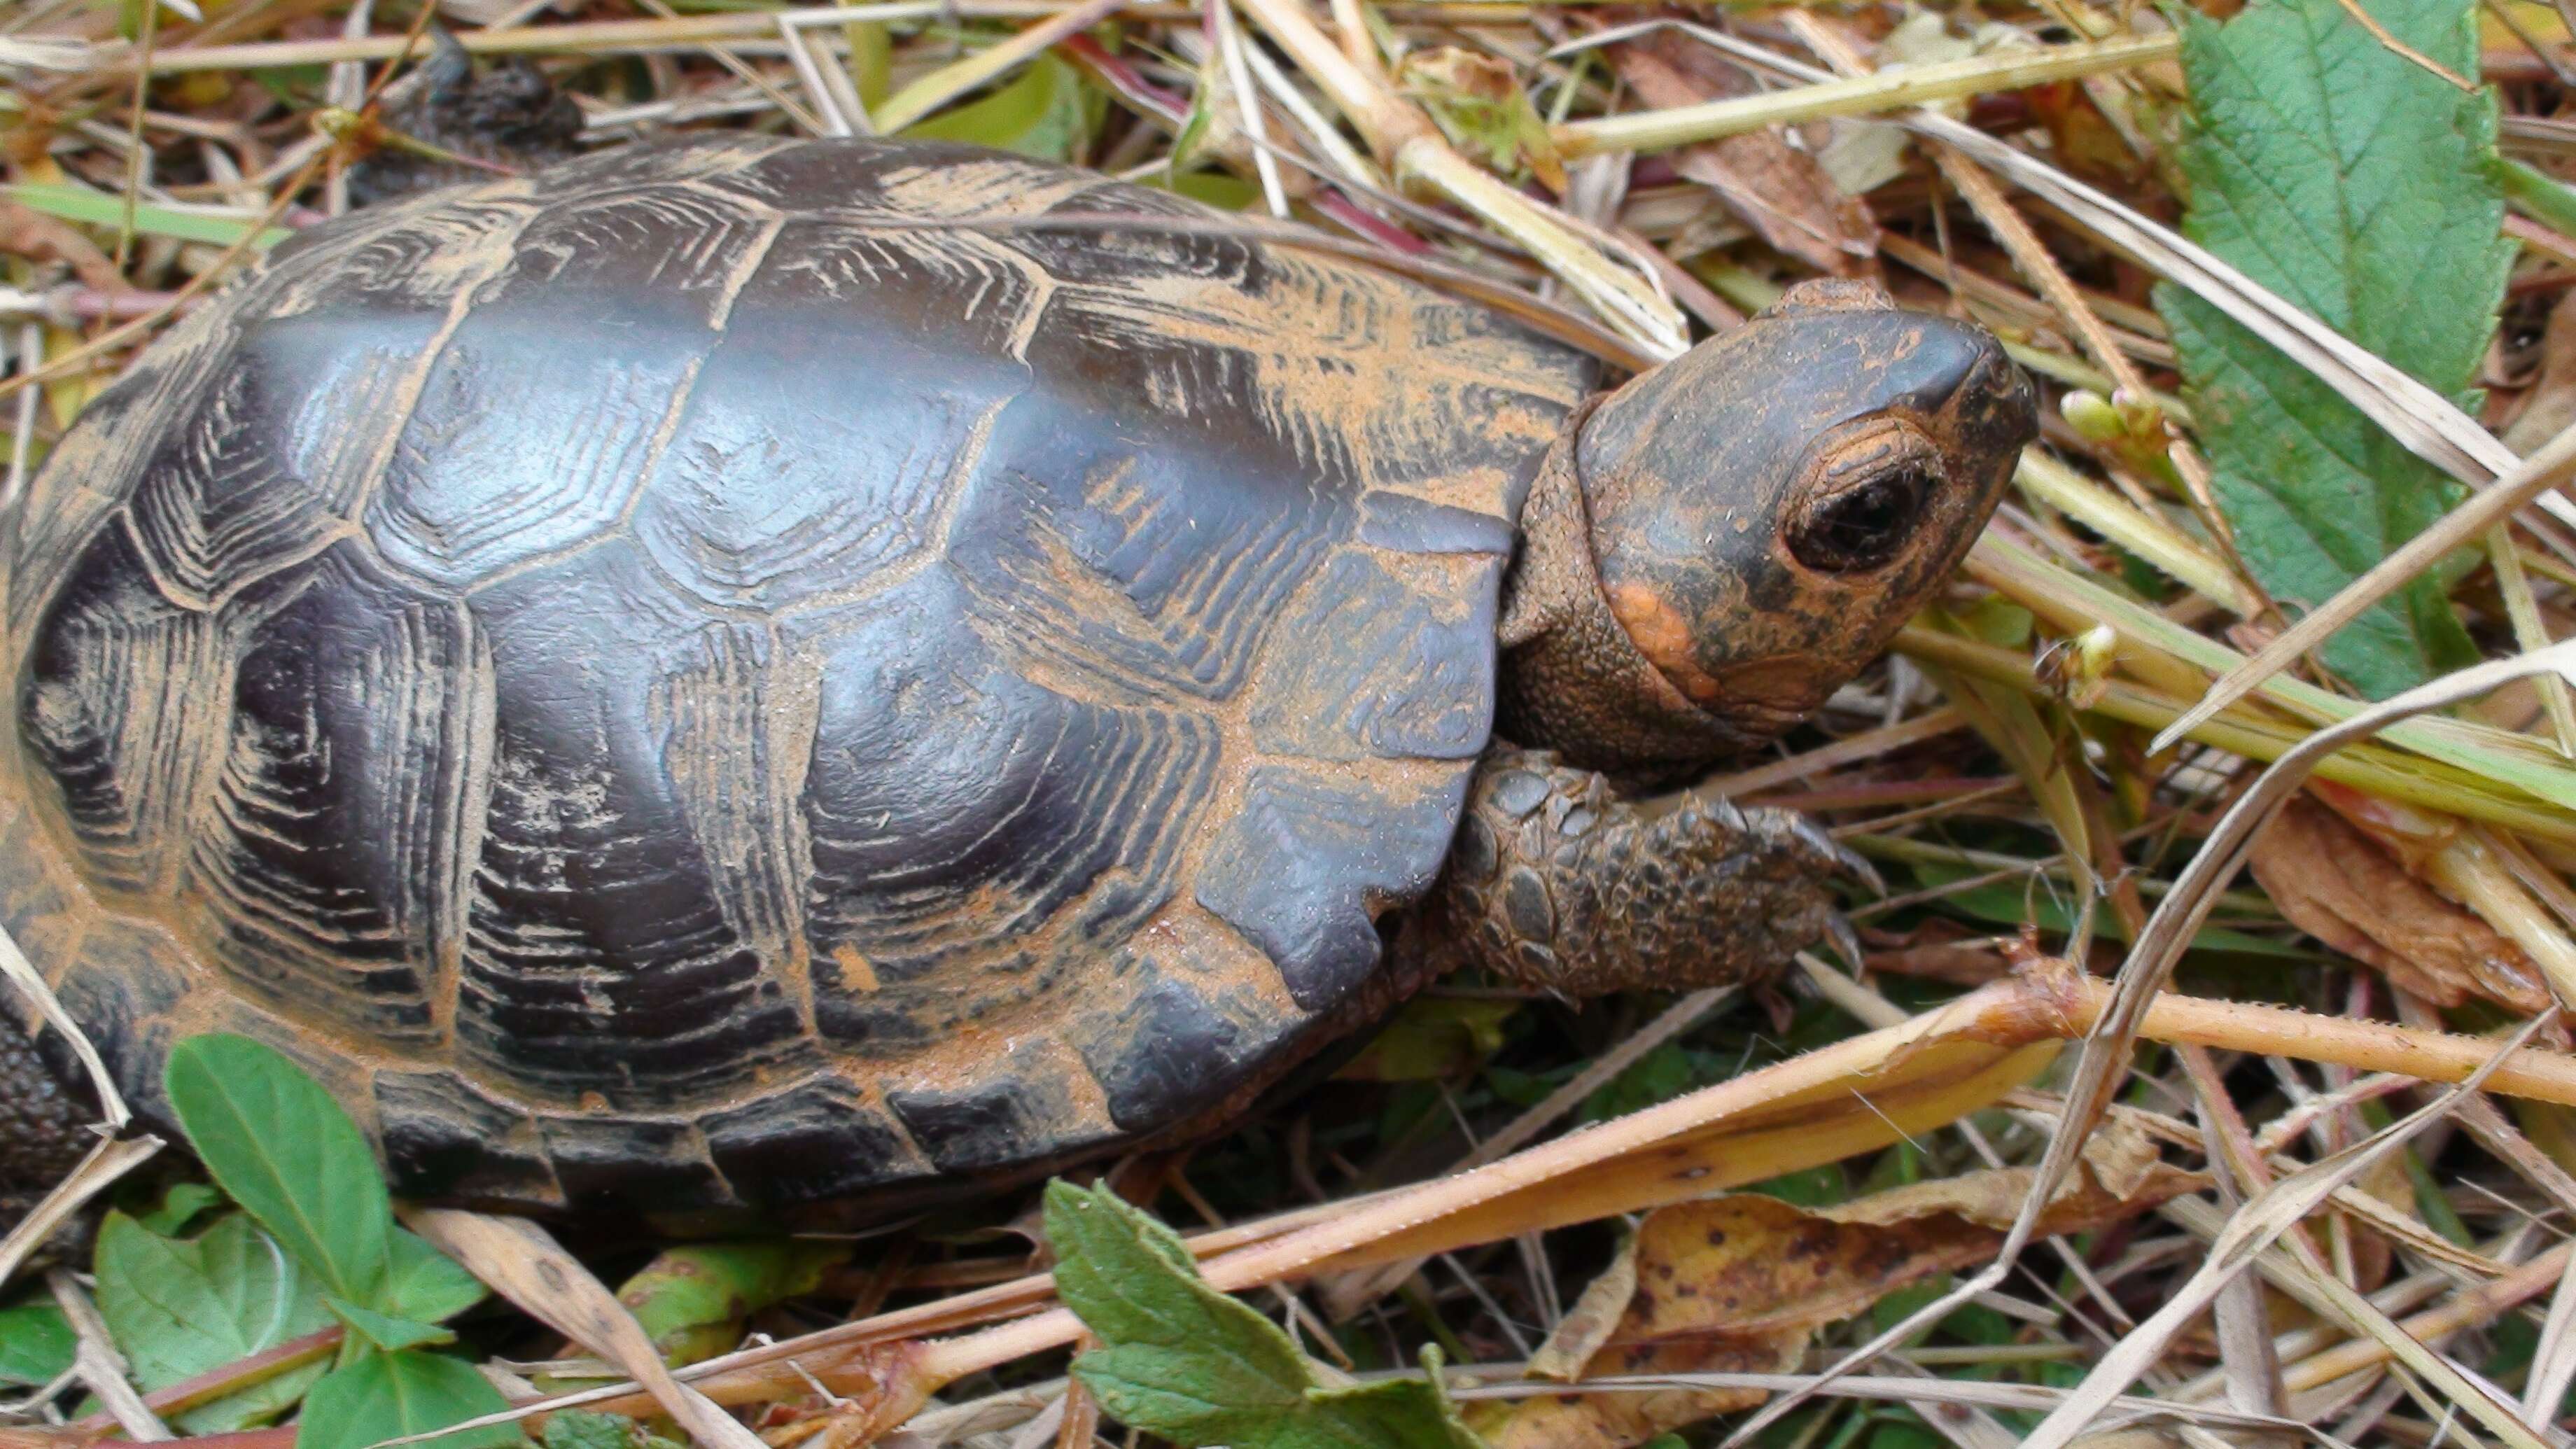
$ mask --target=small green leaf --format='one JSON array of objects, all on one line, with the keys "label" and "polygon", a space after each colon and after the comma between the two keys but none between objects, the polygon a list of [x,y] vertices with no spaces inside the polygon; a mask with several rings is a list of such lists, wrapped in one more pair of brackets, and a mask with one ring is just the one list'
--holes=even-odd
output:
[{"label": "small green leaf", "polygon": [[346,1325],[353,1336],[376,1349],[390,1353],[412,1348],[447,1344],[455,1341],[455,1333],[439,1326],[376,1312],[334,1296],[325,1298],[327,1308]]},{"label": "small green leaf", "polygon": [[622,1285],[617,1295],[668,1361],[679,1365],[728,1350],[740,1340],[742,1320],[760,1308],[815,1289],[825,1269],[847,1258],[849,1249],[840,1244],[778,1241],[693,1245],[667,1249]]},{"label": "small green leaf", "polygon": [[1072,1372],[1122,1422],[1194,1449],[1479,1449],[1480,1441],[1458,1420],[1440,1389],[1428,1380],[1390,1381],[1361,1388],[1331,1387],[1277,1325],[1201,1280],[1185,1245],[1163,1225],[1106,1191],[1089,1191],[1060,1181],[1049,1185],[1045,1199],[1046,1233],[1059,1258],[1056,1279],[1059,1296],[1107,1346],[1077,1358]]},{"label": "small green leaf", "polygon": [[633,1419],[578,1410],[562,1410],[548,1416],[541,1438],[545,1449],[687,1449],[686,1445],[649,1433]]},{"label": "small green leaf", "polygon": [[[158,1236],[124,1213],[110,1212],[101,1227],[94,1254],[97,1305],[111,1335],[144,1391],[158,1390],[325,1328],[331,1322],[308,1271],[241,1213],[226,1213],[193,1240]],[[323,1370],[317,1363],[281,1374],[177,1416],[178,1425],[194,1434],[230,1432],[268,1421],[292,1406]]]},{"label": "small green leaf", "polygon": [[393,1227],[388,1240],[390,1267],[383,1295],[375,1302],[383,1312],[422,1323],[441,1323],[481,1301],[489,1292],[482,1283],[424,1239],[406,1229]]},{"label": "small green leaf", "polygon": [[[2179,159],[2191,185],[2184,231],[2258,281],[2445,396],[2466,397],[2491,332],[2514,247],[2499,234],[2504,207],[2490,169],[2498,123],[2493,91],[2461,92],[2358,24],[2338,0],[2257,0],[2224,25],[2174,6],[2196,126]],[[2183,287],[2158,287],[2221,503],[2253,574],[2294,615],[2326,599],[2449,508],[2456,489],[2320,380]],[[2425,577],[2344,628],[2321,651],[2327,664],[2372,696],[2386,696],[2478,656],[2434,577]],[[2478,37],[2468,0],[2367,0],[2371,14],[2400,42],[2461,73],[2478,68]]]},{"label": "small green leaf", "polygon": [[209,1184],[182,1182],[171,1186],[159,1204],[151,1210],[135,1215],[135,1220],[149,1231],[164,1237],[178,1237],[198,1216],[222,1203],[223,1195]]},{"label": "small green leaf", "polygon": [[[384,1440],[429,1432],[504,1410],[509,1407],[496,1388],[468,1363],[438,1354],[411,1350],[391,1353],[369,1352],[324,1377],[307,1393],[295,1449],[364,1449]],[[423,1449],[478,1449],[519,1444],[522,1438],[515,1427],[504,1423],[426,1440]]]},{"label": "small green leaf", "polygon": [[173,1047],[166,1071],[166,1093],[192,1144],[220,1185],[291,1253],[319,1274],[328,1290],[356,1303],[381,1303],[389,1272],[390,1204],[375,1159],[355,1125],[320,1085],[277,1050],[243,1036],[216,1034],[187,1038]]},{"label": "small green leaf", "polygon": [[550,1415],[540,1435],[544,1449],[635,1449],[632,1421],[618,1417],[578,1410],[567,1410]]},{"label": "small green leaf", "polygon": [[0,1310],[0,1386],[39,1387],[53,1381],[72,1365],[78,1342],[59,1308],[49,1302],[28,1302]]},{"label": "small green leaf", "polygon": [[1503,1047],[1505,1024],[1523,1005],[1517,1000],[1427,996],[1406,1003],[1359,1055],[1335,1073],[1340,1079],[1389,1082],[1441,1079],[1471,1068]]}]

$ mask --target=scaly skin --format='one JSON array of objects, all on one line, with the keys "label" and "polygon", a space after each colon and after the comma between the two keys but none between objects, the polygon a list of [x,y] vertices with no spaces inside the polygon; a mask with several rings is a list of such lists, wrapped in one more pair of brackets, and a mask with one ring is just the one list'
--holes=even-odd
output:
[{"label": "scaly skin", "polygon": [[59,1081],[15,1021],[0,1021],[0,1234],[12,1228],[38,1200],[78,1163],[96,1139],[88,1130],[96,1114]]},{"label": "scaly skin", "polygon": [[1836,877],[1869,878],[1867,868],[1800,814],[1684,795],[1647,802],[1620,799],[1602,774],[1565,766],[1548,753],[1500,749],[1479,773],[1434,908],[1442,918],[1436,928],[1473,964],[1527,986],[1579,997],[1623,990],[1676,990],[1758,981],[1800,949],[1844,929],[1829,886]]}]

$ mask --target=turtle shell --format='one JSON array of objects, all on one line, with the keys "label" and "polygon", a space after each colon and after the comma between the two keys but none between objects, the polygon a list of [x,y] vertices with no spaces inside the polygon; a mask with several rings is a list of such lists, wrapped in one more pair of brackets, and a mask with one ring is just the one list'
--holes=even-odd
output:
[{"label": "turtle shell", "polygon": [[1044,1165],[1209,1119],[1388,994],[1375,919],[1421,895],[1439,869],[1494,710],[1495,610],[1519,501],[1549,441],[1594,379],[1588,361],[1490,311],[1292,244],[1191,224],[1213,212],[1090,173],[952,145],[736,138],[614,151],[536,175],[365,212],[301,234],[152,351],[69,431],[0,541],[17,726],[0,749],[6,923],[149,1115],[169,1044],[199,1030],[246,1032],[308,1063],[378,1139],[400,1192],[517,1207],[765,1205],[916,1190]]}]

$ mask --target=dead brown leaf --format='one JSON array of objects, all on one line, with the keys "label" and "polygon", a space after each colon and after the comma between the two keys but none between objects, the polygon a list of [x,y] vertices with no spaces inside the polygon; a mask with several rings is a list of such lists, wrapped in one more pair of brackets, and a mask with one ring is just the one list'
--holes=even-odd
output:
[{"label": "dead brown leaf", "polygon": [[128,290],[130,285],[109,257],[74,225],[35,211],[18,202],[0,198],[0,252],[27,257],[42,262],[55,262],[68,266],[83,284],[110,295]]},{"label": "dead brown leaf", "polygon": [[[1865,202],[1841,192],[1812,153],[1793,146],[1777,126],[1678,149],[1666,158],[1679,174],[1710,189],[1770,246],[1832,275],[1874,273],[1879,231]],[[1608,48],[1609,57],[1623,79],[1648,106],[1677,107],[1746,93],[1753,89],[1743,71],[1706,47],[1661,30]]]},{"label": "dead brown leaf", "polygon": [[2448,1008],[2478,995],[2526,1014],[2537,1014],[2552,1003],[2538,968],[2519,946],[2415,877],[2395,855],[2333,811],[2305,796],[2291,800],[2257,839],[2250,858],[2253,874],[2290,921],[2331,948],[2379,969],[2395,984]]},{"label": "dead brown leaf", "polygon": [[[2006,1169],[1923,1182],[1812,1211],[1759,1194],[1737,1194],[1660,1209],[1649,1216],[1529,1365],[1532,1375],[1564,1378],[1718,1372],[1785,1372],[1801,1361],[1815,1330],[1861,1313],[1888,1293],[1930,1276],[1985,1261],[1999,1249],[2034,1180],[2028,1169]],[[1572,1393],[1479,1406],[1470,1419],[1496,1449],[1621,1449],[1677,1427],[1761,1401],[1759,1391],[1675,1389],[1657,1391]],[[2043,1216],[2041,1232],[2062,1233],[2098,1228],[2205,1185],[2205,1178],[2161,1163],[2155,1143],[2137,1125],[2115,1119],[2088,1143],[2080,1171],[2062,1188]]]}]

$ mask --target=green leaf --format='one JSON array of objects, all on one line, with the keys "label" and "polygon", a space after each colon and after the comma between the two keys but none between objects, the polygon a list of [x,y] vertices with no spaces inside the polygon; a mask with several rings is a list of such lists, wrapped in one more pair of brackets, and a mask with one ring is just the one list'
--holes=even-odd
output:
[{"label": "green leaf", "polygon": [[[158,1390],[327,1327],[331,1321],[309,1272],[242,1214],[229,1212],[192,1240],[161,1237],[124,1213],[110,1212],[102,1225],[94,1254],[98,1307],[110,1333],[144,1391]],[[324,1369],[319,1363],[287,1372],[179,1415],[177,1423],[192,1434],[230,1432],[271,1420],[293,1405]]]},{"label": "green leaf", "polygon": [[1383,1082],[1436,1080],[1473,1068],[1504,1045],[1506,1023],[1523,1005],[1517,1000],[1426,996],[1407,1002],[1358,1055],[1336,1072],[1338,1079]]},{"label": "green leaf", "polygon": [[327,1308],[342,1321],[356,1338],[377,1349],[389,1353],[412,1348],[447,1344],[455,1341],[455,1333],[439,1326],[377,1312],[334,1296],[325,1298]]},{"label": "green leaf", "polygon": [[1060,1260],[1055,1277],[1060,1297],[1107,1346],[1077,1358],[1072,1370],[1112,1416],[1190,1449],[1217,1445],[1247,1449],[1479,1449],[1481,1442],[1458,1420],[1439,1387],[1427,1379],[1393,1380],[1358,1388],[1331,1387],[1281,1329],[1247,1306],[1205,1284],[1182,1242],[1160,1223],[1106,1191],[1089,1191],[1060,1181],[1050,1184],[1045,1197],[1045,1231]]},{"label": "green leaf", "polygon": [[181,1182],[171,1186],[159,1204],[151,1210],[135,1215],[136,1221],[150,1231],[165,1237],[179,1236],[199,1215],[223,1203],[222,1194],[208,1184]]},{"label": "green leaf", "polygon": [[826,1268],[848,1258],[848,1248],[842,1244],[777,1241],[696,1245],[668,1248],[621,1286],[618,1296],[669,1362],[683,1364],[726,1351],[740,1341],[742,1321],[753,1312],[781,1300],[814,1290]]},{"label": "green leaf", "polygon": [[[2179,158],[2191,185],[2185,232],[2277,293],[2445,396],[2466,396],[2495,320],[2512,248],[2499,234],[2504,207],[2489,170],[2498,120],[2492,92],[2465,93],[2384,45],[2332,0],[2257,0],[2224,25],[2175,6],[2196,125]],[[2260,582],[2295,613],[2320,603],[2444,512],[2455,489],[2314,376],[2184,289],[2167,284],[2157,290],[2239,550]],[[2344,628],[2322,651],[2327,664],[2373,696],[2386,696],[2478,656],[2435,581],[2427,577]],[[2399,40],[2460,73],[2478,68],[2474,7],[2463,0],[2366,0],[2370,13]]]},{"label": "green leaf", "polygon": [[[1,195],[46,215],[94,226],[117,228],[123,226],[126,208],[123,196],[71,184],[28,182],[0,187]],[[253,230],[252,221],[185,211],[145,201],[134,206],[134,228],[138,233],[222,246],[232,246]],[[272,226],[261,231],[255,245],[263,249],[288,239],[293,232]]]},{"label": "green leaf", "polygon": [[218,1181],[285,1249],[318,1274],[329,1291],[356,1303],[381,1303],[389,1272],[390,1203],[374,1157],[354,1124],[323,1088],[279,1051],[245,1037],[217,1034],[187,1038],[173,1048],[166,1071],[166,1093],[195,1150]]},{"label": "green leaf", "polygon": [[51,1382],[72,1366],[78,1341],[59,1308],[49,1302],[28,1302],[0,1310],[0,1384],[15,1387],[39,1387]]},{"label": "green leaf", "polygon": [[549,1416],[540,1436],[544,1449],[634,1449],[635,1438],[632,1421],[619,1417],[578,1410],[566,1410]]},{"label": "green leaf", "polygon": [[1051,54],[1032,62],[1007,84],[974,102],[949,108],[902,131],[903,136],[969,142],[1046,160],[1066,160],[1089,131],[1089,112],[1079,71]]},{"label": "green leaf", "polygon": [[544,1449],[688,1449],[687,1445],[647,1432],[640,1423],[624,1417],[577,1410],[562,1410],[548,1416],[541,1436]]},{"label": "green leaf", "polygon": [[[389,1353],[369,1352],[321,1379],[307,1395],[295,1449],[363,1449],[384,1440],[429,1432],[508,1408],[498,1390],[468,1363],[438,1354],[411,1350]],[[522,1438],[514,1425],[501,1424],[425,1440],[424,1449],[478,1449],[519,1444]]]},{"label": "green leaf", "polygon": [[393,1227],[388,1240],[390,1266],[385,1288],[375,1305],[388,1314],[422,1323],[441,1323],[481,1301],[489,1292],[482,1283],[424,1239],[406,1229]]}]

